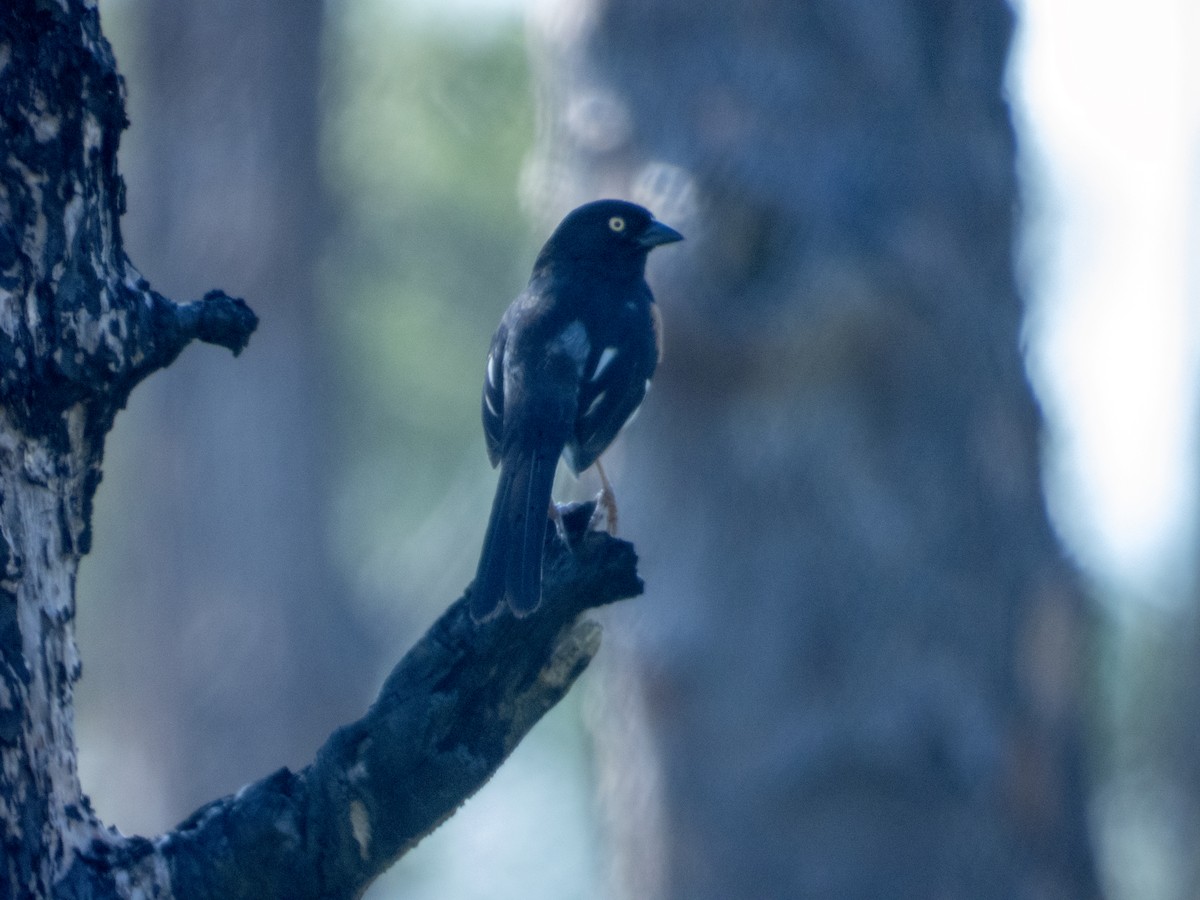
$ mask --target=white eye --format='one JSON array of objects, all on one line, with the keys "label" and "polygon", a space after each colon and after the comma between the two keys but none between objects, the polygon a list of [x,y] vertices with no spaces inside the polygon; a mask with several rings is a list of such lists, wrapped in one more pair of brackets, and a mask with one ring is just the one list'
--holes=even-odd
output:
[{"label": "white eye", "polygon": [[626,228],[626,223],[624,218],[617,216],[615,216],[609,219],[608,225],[613,232],[620,233]]}]

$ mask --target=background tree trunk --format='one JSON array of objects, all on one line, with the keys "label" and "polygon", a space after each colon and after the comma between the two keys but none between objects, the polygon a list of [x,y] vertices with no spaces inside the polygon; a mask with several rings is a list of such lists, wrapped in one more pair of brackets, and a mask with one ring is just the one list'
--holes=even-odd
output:
[{"label": "background tree trunk", "polygon": [[643,898],[904,897],[1095,897],[1081,775],[1080,684],[1086,618],[1080,594],[1046,521],[1039,470],[1039,417],[1019,354],[1022,307],[1013,278],[1014,137],[1002,89],[1013,15],[1005,2],[767,3],[697,5],[680,0],[578,0],[541,19],[543,140],[535,174],[548,220],[580,199],[615,193],[640,199],[689,236],[685,252],[656,258],[651,275],[664,310],[667,353],[649,403],[628,439],[629,466],[616,475],[624,528],[642,542],[650,598],[624,624],[627,657],[610,666],[614,698],[599,731],[624,896]]},{"label": "background tree trunk", "polygon": [[[263,321],[254,343],[236,368],[214,353],[193,353],[139,391],[115,433],[106,491],[101,492],[98,559],[89,565],[82,618],[90,671],[80,698],[97,745],[121,748],[98,763],[93,792],[100,812],[128,830],[150,833],[170,826],[198,804],[277,767],[306,761],[332,726],[359,712],[383,666],[375,645],[356,621],[356,608],[330,563],[327,527],[331,465],[337,458],[336,390],[314,284],[321,243],[330,221],[317,160],[322,4],[316,0],[184,2],[141,0],[128,13],[132,126],[124,159],[131,209],[124,222],[131,254],[160,290],[185,294],[215,277],[253,302]],[[101,736],[102,723],[120,723],[120,735]],[[135,633],[138,653],[126,650]]]}]

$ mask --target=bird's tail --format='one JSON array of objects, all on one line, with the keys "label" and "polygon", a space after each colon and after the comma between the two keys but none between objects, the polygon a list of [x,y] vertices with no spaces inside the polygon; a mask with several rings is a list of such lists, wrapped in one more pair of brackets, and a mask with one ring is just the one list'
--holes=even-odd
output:
[{"label": "bird's tail", "polygon": [[480,622],[490,619],[500,612],[506,600],[514,615],[524,617],[537,609],[541,596],[542,560],[548,520],[548,512],[557,458],[549,454],[535,451],[506,459],[502,466],[475,579],[471,591],[471,613],[474,620]]}]

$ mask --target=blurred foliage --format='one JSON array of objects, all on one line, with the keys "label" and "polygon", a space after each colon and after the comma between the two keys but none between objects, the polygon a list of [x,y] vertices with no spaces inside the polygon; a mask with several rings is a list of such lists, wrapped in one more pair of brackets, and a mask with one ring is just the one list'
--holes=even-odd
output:
[{"label": "blurred foliage", "polygon": [[[384,0],[333,4],[328,22],[323,160],[327,186],[339,218],[322,267],[323,290],[350,435],[344,454],[338,521],[332,527],[346,571],[357,575],[366,598],[377,597],[379,609],[396,607],[395,585],[407,584],[413,602],[444,603],[465,586],[474,563],[475,529],[481,533],[491,487],[480,428],[478,393],[487,343],[500,313],[523,283],[536,242],[517,205],[517,180],[533,134],[533,107],[521,23],[516,17],[499,17],[471,27]],[[446,547],[462,547],[459,558],[446,560]]]}]

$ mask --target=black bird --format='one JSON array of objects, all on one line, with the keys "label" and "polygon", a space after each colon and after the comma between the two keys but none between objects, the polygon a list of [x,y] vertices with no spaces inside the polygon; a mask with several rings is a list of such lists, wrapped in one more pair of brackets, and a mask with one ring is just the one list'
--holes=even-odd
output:
[{"label": "black bird", "polygon": [[501,471],[471,595],[471,613],[476,622],[490,619],[507,606],[519,618],[532,613],[540,604],[543,548],[549,517],[553,479],[560,455],[577,475],[595,463],[641,404],[659,358],[658,316],[645,276],[646,255],[656,246],[681,240],[683,235],[655,219],[647,209],[622,200],[599,200],[579,207],[566,216],[540,251],[527,286],[506,310],[493,337],[487,359],[482,401],[482,415],[489,459]]}]

